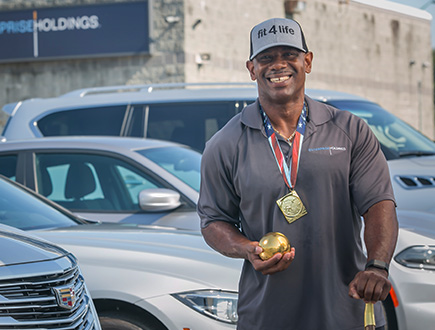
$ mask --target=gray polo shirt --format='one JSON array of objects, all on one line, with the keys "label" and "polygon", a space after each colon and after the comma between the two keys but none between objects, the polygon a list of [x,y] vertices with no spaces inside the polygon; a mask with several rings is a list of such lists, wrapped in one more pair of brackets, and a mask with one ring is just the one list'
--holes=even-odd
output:
[{"label": "gray polo shirt", "polygon": [[[239,330],[273,330],[363,329],[364,302],[348,297],[348,286],[358,271],[363,269],[365,262],[360,234],[362,224],[360,216],[374,204],[383,200],[394,200],[387,164],[376,138],[364,121],[348,112],[339,110],[306,97],[308,108],[308,121],[303,142],[298,175],[295,188],[309,213],[289,225],[275,201],[289,192],[279,170],[264,131],[258,101],[247,107],[224,127],[208,142],[202,158],[201,173],[201,187],[198,208],[202,227],[206,227],[211,221],[225,221],[236,224],[249,239],[257,241],[266,233],[276,231],[284,233],[296,249],[296,257],[288,269],[277,274],[265,276],[255,271],[249,262],[245,261],[239,284]],[[291,157],[290,146],[283,140],[279,141],[287,162]],[[385,323],[378,302],[376,309],[377,327]]]}]

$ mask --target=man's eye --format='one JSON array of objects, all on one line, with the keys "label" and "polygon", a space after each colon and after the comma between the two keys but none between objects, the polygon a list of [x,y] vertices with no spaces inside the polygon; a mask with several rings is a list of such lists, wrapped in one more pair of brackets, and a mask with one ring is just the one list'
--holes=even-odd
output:
[{"label": "man's eye", "polygon": [[260,56],[259,60],[262,61],[270,61],[272,57],[268,55],[262,55],[264,56]]},{"label": "man's eye", "polygon": [[289,52],[285,55],[290,58],[294,58],[298,57],[299,53],[297,52]]}]

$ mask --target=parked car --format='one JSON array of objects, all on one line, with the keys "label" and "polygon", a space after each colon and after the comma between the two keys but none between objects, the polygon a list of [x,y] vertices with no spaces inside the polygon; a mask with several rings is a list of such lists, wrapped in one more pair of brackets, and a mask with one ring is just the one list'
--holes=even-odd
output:
[{"label": "parked car", "polygon": [[[226,258],[209,248],[198,231],[184,231],[169,227],[143,226],[128,224],[112,224],[90,223],[78,218],[68,211],[31,190],[12,181],[0,176],[0,223],[24,230],[63,247],[75,255],[86,280],[101,321],[102,328],[106,330],[188,330],[207,329],[222,330],[235,329],[237,320],[237,292],[238,278],[241,268],[241,260]],[[23,263],[27,260],[31,260],[32,256],[23,254],[25,250],[17,249],[6,253],[19,255],[17,262]],[[3,317],[2,277],[7,275],[0,266],[0,310]],[[55,249],[51,254],[46,252],[50,259],[61,258]],[[65,329],[90,330],[90,327],[77,328],[73,326]],[[8,318],[0,317],[0,330],[2,322],[9,322]],[[44,307],[41,322],[48,316]],[[53,266],[50,271],[60,269]],[[0,259],[4,262],[12,259]],[[59,311],[64,309],[55,306]]]},{"label": "parked car", "polygon": [[388,309],[388,329],[408,330],[433,329],[435,320],[435,287],[434,283],[435,277],[435,216],[429,213],[413,211],[398,210],[399,226],[399,237],[393,259],[390,265],[390,278],[393,288],[385,305]]},{"label": "parked car", "polygon": [[[243,107],[257,98],[256,87],[240,87],[197,84],[193,85],[120,86],[75,91],[57,98],[47,99],[35,99],[7,105],[3,108],[10,116],[3,132],[4,137],[9,140],[57,135],[77,135],[86,134],[152,137],[185,143],[199,150],[203,149],[206,141],[236,113],[240,112]],[[435,183],[433,171],[435,164],[435,146],[433,142],[376,104],[358,96],[331,91],[315,90],[307,90],[307,94],[314,99],[354,113],[365,120],[378,138],[389,165],[393,185],[399,210],[411,210],[430,213],[431,218],[435,212]],[[394,287],[398,292],[393,291],[385,306],[391,305],[394,297],[398,297],[399,306],[390,309],[389,315],[395,315],[399,322],[399,330],[416,329],[407,323],[410,318],[404,311],[409,307],[399,285]],[[424,283],[431,280],[428,270],[418,271],[397,265],[401,272],[408,272],[412,276],[421,276]],[[422,319],[424,324],[433,324],[433,317],[418,307],[415,316]],[[406,246],[420,244],[416,235],[409,242],[405,235],[404,241]],[[432,307],[430,298],[424,301],[425,306]],[[28,173],[33,173],[33,167],[26,165]],[[8,144],[2,144],[2,153]],[[23,182],[31,187],[37,184]],[[16,169],[20,171],[24,165],[19,165]],[[113,130],[109,125],[116,126]]]},{"label": "parked car", "polygon": [[[0,224],[0,300],[0,329],[56,329],[61,330],[70,329],[97,330],[101,329],[97,314],[76,259],[73,255],[60,247],[17,229]],[[4,198],[0,195],[1,214],[4,215]],[[28,214],[28,222],[39,215]],[[15,214],[9,214],[13,219]]]},{"label": "parked car", "polygon": [[388,162],[393,187],[398,208],[402,209],[429,212],[435,214],[435,179],[435,143],[392,114],[383,109],[377,104],[360,97],[349,94],[340,93],[317,90],[310,93],[313,98],[341,109],[349,111],[364,119],[380,142],[381,148]]},{"label": "parked car", "polygon": [[[62,246],[76,255],[101,319],[103,329],[127,330],[234,329],[237,321],[237,287],[242,261],[221,256],[206,245],[199,232],[179,230],[167,227],[90,223],[76,217],[70,212],[28,189],[0,176],[0,223],[14,226]],[[393,284],[393,289],[384,304],[387,316],[389,330],[428,330],[435,322],[435,294],[434,257],[435,245],[434,214],[404,211],[399,211],[400,232],[398,242],[390,268],[390,278]]]},{"label": "parked car", "polygon": [[241,84],[201,83],[199,84],[162,84],[131,86],[114,86],[76,90],[56,98],[26,100],[6,105],[2,108],[10,117],[2,133],[9,140],[47,136],[70,135],[101,135],[143,137],[177,142],[188,145],[202,152],[207,140],[231,118],[256,97],[256,92],[252,84]]},{"label": "parked car", "polygon": [[0,173],[23,184],[81,216],[88,219],[101,220],[108,222],[122,222],[174,226],[187,229],[199,229],[199,218],[195,210],[199,192],[201,154],[187,147],[169,142],[149,139],[113,137],[54,137],[50,138],[6,142],[0,145]]},{"label": "parked car", "polygon": [[[207,140],[233,116],[257,98],[257,90],[254,84],[197,83],[199,84],[164,84],[129,86],[115,86],[77,90],[58,97],[43,99],[32,99],[6,105],[2,109],[10,116],[2,133],[7,141],[47,136],[70,135],[105,135],[147,137],[183,143],[202,152]],[[326,90],[307,89],[307,94],[314,99],[354,113],[364,119],[369,125],[379,140],[383,151],[389,163],[393,186],[399,208],[435,213],[435,173],[435,146],[434,142],[376,104],[366,99],[350,94]]]}]

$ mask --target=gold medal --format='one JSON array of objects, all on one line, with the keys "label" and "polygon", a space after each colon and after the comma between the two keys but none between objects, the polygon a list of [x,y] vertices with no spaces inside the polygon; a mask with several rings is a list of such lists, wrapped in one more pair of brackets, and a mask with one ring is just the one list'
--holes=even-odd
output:
[{"label": "gold medal", "polygon": [[296,191],[293,189],[286,195],[281,198],[276,202],[284,215],[287,221],[291,223],[305,215],[307,211]]}]

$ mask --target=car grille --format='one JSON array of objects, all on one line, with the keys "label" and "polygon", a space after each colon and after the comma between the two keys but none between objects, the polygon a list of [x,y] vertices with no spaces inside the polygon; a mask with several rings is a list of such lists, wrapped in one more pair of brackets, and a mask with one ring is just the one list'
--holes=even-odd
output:
[{"label": "car grille", "polygon": [[[43,329],[72,330],[96,330],[95,321],[96,315],[93,315],[93,310],[90,305],[90,298],[88,297],[83,278],[77,265],[75,264],[62,272],[51,273],[35,276],[1,280],[0,283],[0,329]],[[70,292],[74,292],[72,300],[75,298],[75,303],[70,306],[66,306],[62,301],[62,297],[58,297],[58,292],[66,288]],[[66,294],[63,299],[71,298],[71,294]]]},{"label": "car grille", "polygon": [[435,187],[435,178],[432,176],[417,176],[405,175],[401,175],[399,176],[395,176],[396,181],[403,187],[407,189],[413,189],[428,188]]}]

